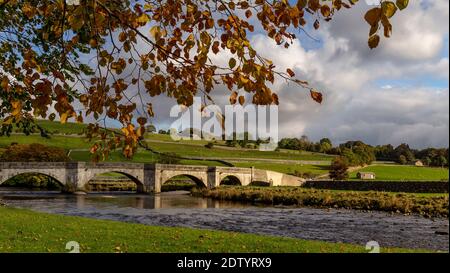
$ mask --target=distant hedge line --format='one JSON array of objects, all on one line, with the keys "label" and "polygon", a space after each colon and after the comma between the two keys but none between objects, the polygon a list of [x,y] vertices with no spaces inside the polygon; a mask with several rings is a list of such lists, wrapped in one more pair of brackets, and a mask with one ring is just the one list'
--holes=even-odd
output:
[{"label": "distant hedge line", "polygon": [[401,192],[416,193],[449,193],[449,181],[334,181],[330,180],[328,181],[307,181],[301,186],[307,188],[325,189],[340,190],[370,191]]}]

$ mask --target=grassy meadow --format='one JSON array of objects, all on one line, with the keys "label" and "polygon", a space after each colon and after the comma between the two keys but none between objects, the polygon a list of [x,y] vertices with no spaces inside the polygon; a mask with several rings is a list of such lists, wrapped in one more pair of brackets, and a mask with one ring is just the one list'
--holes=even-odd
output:
[{"label": "grassy meadow", "polygon": [[408,181],[435,180],[433,181],[445,180],[449,180],[449,169],[447,168],[415,167],[417,166],[390,165],[372,165],[354,172],[350,173],[350,179],[357,180],[357,174],[359,171],[370,172],[374,172],[376,175],[376,180]]},{"label": "grassy meadow", "polygon": [[[80,245],[80,252],[114,252],[118,253],[127,252],[133,252],[182,253],[186,252],[205,253],[216,252],[233,253],[256,253],[261,252],[304,253],[357,252],[362,253],[367,251],[364,246],[341,243],[334,243],[240,233],[186,228],[150,226],[112,221],[48,214],[13,208],[0,207],[0,252],[68,252],[65,245],[70,241],[77,241]],[[427,250],[391,248],[381,248],[381,252],[428,252]]]}]

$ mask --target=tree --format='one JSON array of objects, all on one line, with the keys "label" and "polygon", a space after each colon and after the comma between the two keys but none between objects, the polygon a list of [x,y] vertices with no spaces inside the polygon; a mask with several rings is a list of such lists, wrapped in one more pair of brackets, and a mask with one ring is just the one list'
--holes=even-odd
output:
[{"label": "tree", "polygon": [[348,168],[349,166],[346,158],[344,157],[339,156],[334,159],[330,167],[329,175],[331,179],[336,180],[344,180],[348,179],[349,175],[348,172]]},{"label": "tree", "polygon": [[[87,134],[90,139],[96,137],[103,142],[94,144],[91,150],[95,158],[100,158],[99,153],[107,154],[111,149],[120,146],[125,157],[131,157],[143,138],[146,121],[154,116],[152,102],[146,98],[165,94],[176,99],[179,104],[188,106],[192,104],[194,95],[203,95],[210,104],[214,102],[212,92],[217,85],[227,86],[231,103],[245,103],[244,96],[238,96],[238,91],[250,93],[252,97],[251,103],[260,105],[279,104],[278,97],[271,88],[276,80],[290,81],[305,89],[316,102],[322,103],[322,94],[307,82],[296,77],[292,69],[278,70],[273,62],[260,55],[253,47],[249,35],[259,26],[278,45],[288,48],[296,37],[295,31],[307,29],[308,24],[318,30],[321,21],[330,21],[335,14],[356,4],[358,0],[335,0],[331,1],[309,0],[288,1],[284,0],[265,1],[181,0],[156,1],[148,0],[81,0],[77,1],[29,0],[0,0],[0,89],[2,132],[9,135],[15,123],[25,132],[29,132],[34,125],[35,118],[56,119],[56,113],[49,113],[49,108],[53,106],[62,124],[71,118],[81,122],[88,116],[98,121],[90,125]],[[368,45],[371,49],[377,47],[381,39],[378,32],[383,31],[385,37],[389,37],[393,29],[390,20],[398,10],[406,8],[408,1],[404,0],[390,1],[382,0],[380,4],[367,11],[364,18],[370,27]],[[105,131],[99,128],[105,118],[117,119],[122,125],[122,131],[105,139]],[[213,63],[210,58],[216,54],[228,54],[227,64]],[[138,96],[143,100],[142,110],[128,98]],[[84,107],[83,111],[77,111],[74,106],[80,104]]]},{"label": "tree", "polygon": [[340,145],[341,155],[347,159],[349,166],[354,166],[367,165],[372,163],[376,159],[375,156],[374,148],[368,145],[361,141],[349,141]]},{"label": "tree", "polygon": [[401,165],[406,165],[408,161],[406,157],[404,155],[400,155],[398,159],[398,163],[403,164]]},{"label": "tree", "polygon": [[435,165],[438,166],[442,167],[442,168],[448,164],[447,158],[444,157],[444,156],[441,156],[437,157]]},{"label": "tree", "polygon": [[423,163],[427,166],[430,166],[432,162],[431,158],[430,157],[426,157],[423,159]]},{"label": "tree", "polygon": [[147,131],[145,132],[151,133],[155,133],[156,131],[156,127],[152,124],[148,125],[147,125],[145,129]]},{"label": "tree", "polygon": [[402,143],[394,149],[395,158],[397,158],[399,163],[404,164],[400,162],[400,156],[403,156],[407,162],[409,162],[414,161],[415,157],[413,152],[410,148],[408,144],[404,143]]},{"label": "tree", "polygon": [[322,138],[319,143],[320,143],[320,152],[325,153],[327,153],[333,148],[331,140],[327,138]]}]

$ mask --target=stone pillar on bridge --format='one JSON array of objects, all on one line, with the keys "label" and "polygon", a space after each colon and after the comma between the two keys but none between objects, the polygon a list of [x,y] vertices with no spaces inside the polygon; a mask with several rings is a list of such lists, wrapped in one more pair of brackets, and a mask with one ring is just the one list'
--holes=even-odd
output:
[{"label": "stone pillar on bridge", "polygon": [[74,191],[84,190],[84,186],[83,188],[79,183],[80,179],[79,174],[79,162],[68,162],[67,164],[66,162],[65,176],[66,176],[64,188],[63,190],[66,192],[71,193],[76,192]]},{"label": "stone pillar on bridge", "polygon": [[213,167],[208,168],[207,178],[208,176],[207,187],[209,189],[211,189],[220,185],[220,174],[218,168],[214,167]]},{"label": "stone pillar on bridge", "polygon": [[158,186],[156,182],[157,181],[156,176],[156,171],[155,164],[144,164],[144,172],[143,185],[138,185],[137,191],[143,193],[149,193],[156,192],[160,192],[160,184],[158,190],[157,186]]}]

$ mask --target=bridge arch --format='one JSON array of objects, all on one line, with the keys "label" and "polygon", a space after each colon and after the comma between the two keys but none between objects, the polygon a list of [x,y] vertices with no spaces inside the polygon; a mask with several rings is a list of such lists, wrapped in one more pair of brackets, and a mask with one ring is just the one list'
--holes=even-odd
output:
[{"label": "bridge arch", "polygon": [[228,175],[222,175],[222,177],[220,181],[219,185],[227,185],[238,186],[242,186],[242,182],[240,178],[239,177],[235,175],[230,174]]},{"label": "bridge arch", "polygon": [[177,177],[186,177],[193,181],[198,187],[207,187],[207,183],[208,182],[204,181],[204,178],[198,175],[188,174],[182,173],[178,173],[180,174],[168,175],[162,178],[161,185],[163,185],[167,182]]},{"label": "bridge arch", "polygon": [[89,174],[87,176],[84,181],[85,188],[87,188],[89,184],[89,182],[95,180],[95,178],[103,174],[110,173],[114,173],[122,175],[129,179],[136,184],[137,188],[137,192],[142,192],[144,188],[144,184],[142,180],[140,180],[144,178],[143,177],[141,178],[139,174],[132,174],[132,172],[127,172],[119,170],[96,169],[95,169],[88,170]]},{"label": "bridge arch", "polygon": [[4,184],[4,183],[13,178],[18,176],[30,174],[42,175],[50,178],[56,182],[62,188],[66,185],[65,176],[58,175],[51,171],[39,170],[17,170],[15,171],[10,171],[5,173],[0,176],[0,185]]}]

